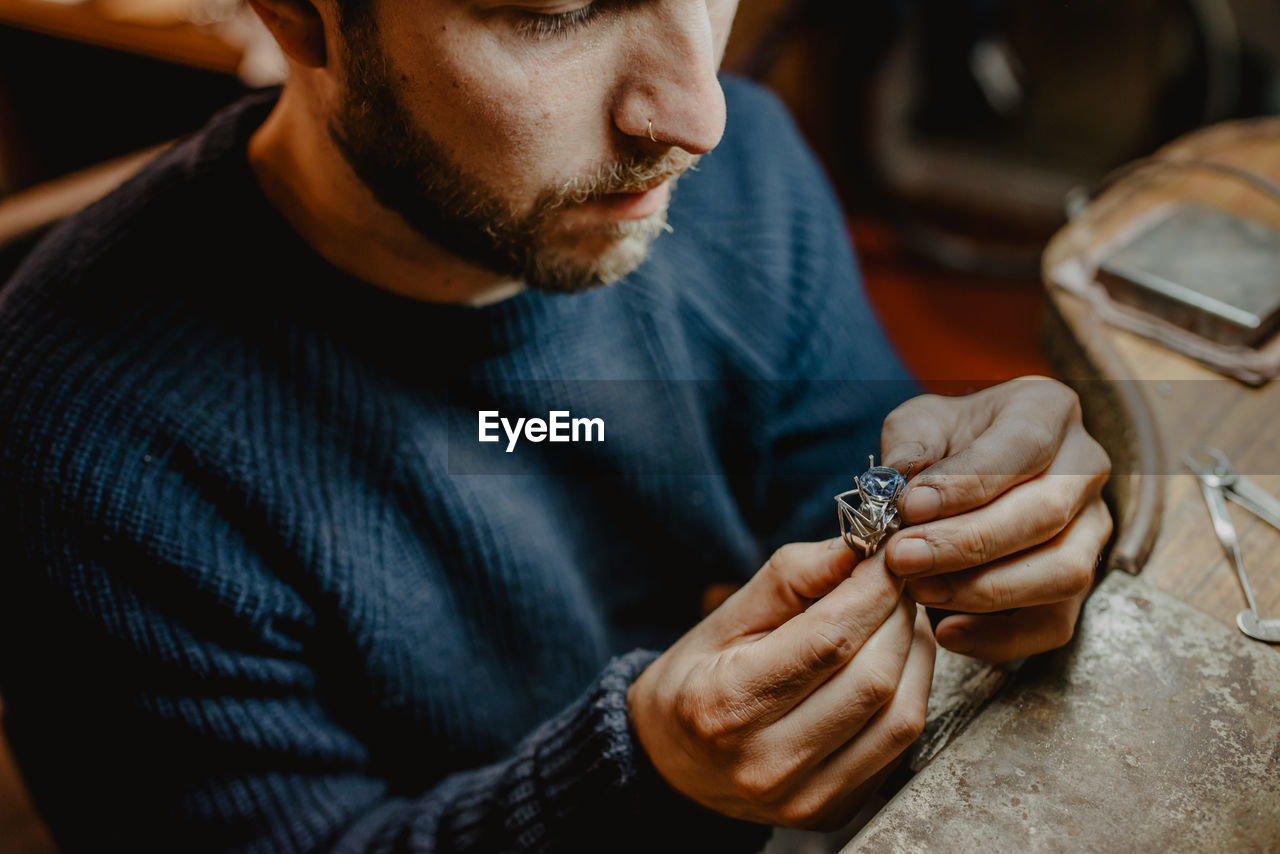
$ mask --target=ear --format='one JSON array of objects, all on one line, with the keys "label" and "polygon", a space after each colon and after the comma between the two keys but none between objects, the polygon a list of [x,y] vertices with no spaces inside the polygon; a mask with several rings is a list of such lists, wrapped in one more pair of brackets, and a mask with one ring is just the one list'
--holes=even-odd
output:
[{"label": "ear", "polygon": [[316,7],[308,0],[248,0],[249,4],[264,23],[286,55],[303,66],[319,68],[326,64],[327,53],[322,19]]}]

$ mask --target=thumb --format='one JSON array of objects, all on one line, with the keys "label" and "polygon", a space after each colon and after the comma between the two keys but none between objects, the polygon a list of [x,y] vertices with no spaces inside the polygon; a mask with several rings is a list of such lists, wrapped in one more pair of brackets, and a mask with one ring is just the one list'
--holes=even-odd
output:
[{"label": "thumb", "polygon": [[[823,597],[851,575],[860,558],[839,537],[819,542],[787,544],[779,548],[748,582],[707,618],[723,641],[771,631],[807,609],[814,601]],[[883,562],[883,555],[877,554],[869,560]]]}]

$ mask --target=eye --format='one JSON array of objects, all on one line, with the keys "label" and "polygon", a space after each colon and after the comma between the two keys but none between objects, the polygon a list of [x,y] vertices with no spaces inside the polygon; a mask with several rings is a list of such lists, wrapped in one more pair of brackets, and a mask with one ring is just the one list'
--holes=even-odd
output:
[{"label": "eye", "polygon": [[573,30],[586,26],[600,13],[601,3],[597,1],[562,13],[548,14],[529,11],[519,11],[515,30],[519,35],[538,41],[546,40],[565,35]]}]

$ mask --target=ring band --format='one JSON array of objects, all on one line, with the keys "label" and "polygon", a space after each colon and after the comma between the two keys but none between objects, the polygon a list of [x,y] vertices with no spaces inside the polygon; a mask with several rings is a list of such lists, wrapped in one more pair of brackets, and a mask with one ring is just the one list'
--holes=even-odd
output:
[{"label": "ring band", "polygon": [[653,142],[657,142],[653,129],[653,123],[651,119],[648,122],[648,126],[647,130],[650,138]]}]

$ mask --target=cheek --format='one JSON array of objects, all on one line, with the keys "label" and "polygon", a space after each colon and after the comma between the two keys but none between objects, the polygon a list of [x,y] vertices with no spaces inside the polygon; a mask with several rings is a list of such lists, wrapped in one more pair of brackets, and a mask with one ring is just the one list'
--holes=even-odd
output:
[{"label": "cheek", "polygon": [[457,165],[507,195],[540,193],[550,182],[581,171],[604,156],[603,145],[607,145],[606,96],[590,81],[603,76],[586,72],[583,55],[544,59],[530,51],[517,53],[491,39],[471,39],[465,48],[442,43],[434,50],[424,49],[429,33],[421,30],[410,34],[411,51],[399,51],[392,60],[404,100],[417,123],[450,152]]}]

